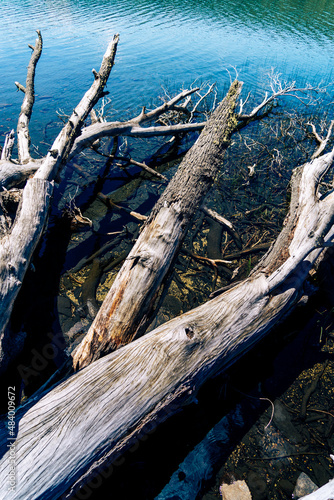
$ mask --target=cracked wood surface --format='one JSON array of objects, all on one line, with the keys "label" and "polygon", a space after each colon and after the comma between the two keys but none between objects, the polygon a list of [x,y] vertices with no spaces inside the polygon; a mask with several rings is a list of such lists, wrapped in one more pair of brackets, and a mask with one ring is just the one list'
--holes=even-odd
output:
[{"label": "cracked wood surface", "polygon": [[[41,392],[16,411],[18,433],[15,441],[17,482],[15,494],[4,490],[0,494],[0,499],[23,500],[69,498],[81,486],[91,480],[102,480],[106,467],[139,439],[173,414],[181,405],[193,401],[198,390],[207,379],[224,370],[254,346],[274,325],[288,314],[303,293],[303,284],[311,268],[324,249],[316,245],[307,255],[298,249],[303,246],[308,249],[321,228],[327,232],[321,235],[323,241],[330,245],[334,234],[333,227],[325,224],[317,217],[310,217],[318,204],[317,214],[325,213],[333,219],[334,207],[330,195],[319,195],[318,190],[319,179],[333,162],[333,152],[303,166],[293,178],[293,196],[288,220],[295,220],[295,230],[291,240],[284,228],[278,240],[281,246],[287,245],[286,261],[272,272],[276,279],[280,273],[281,281],[271,292],[271,275],[263,271],[276,257],[275,245],[248,279],[208,302],[164,324],[128,345],[98,360],[45,393]],[[6,423],[2,420],[0,434],[0,479],[4,485],[10,469]],[[306,220],[309,225],[307,236],[303,230]],[[294,266],[293,272],[289,269],[292,261]],[[320,495],[314,499],[325,499]]]},{"label": "cracked wood surface", "polygon": [[[100,71],[95,74],[95,80],[90,88],[83,97],[73,112],[70,118],[61,131],[54,142],[51,149],[41,163],[33,178],[28,180],[23,190],[22,201],[11,230],[1,239],[0,256],[0,372],[4,372],[22,347],[13,334],[7,327],[13,306],[34,251],[39,241],[45,226],[49,210],[54,185],[53,181],[66,160],[84,120],[102,95],[114,62],[119,37],[116,35],[110,43],[102,60]],[[33,79],[33,73],[28,71],[27,82]],[[34,69],[36,64],[34,51],[31,60]],[[29,117],[29,108],[24,114]],[[39,40],[41,45],[41,36],[39,32]],[[29,162],[29,169],[32,162]]]},{"label": "cracked wood surface", "polygon": [[193,147],[189,150],[169,184],[151,212],[137,241],[123,265],[105,299],[87,335],[73,353],[73,365],[75,369],[82,368],[102,356],[131,341],[134,337],[142,334],[148,325],[150,315],[161,286],[171,267],[186,234],[188,226],[197,209],[210,188],[220,168],[224,152],[237,125],[235,109],[242,86],[241,82],[235,81],[226,96],[211,116]]}]

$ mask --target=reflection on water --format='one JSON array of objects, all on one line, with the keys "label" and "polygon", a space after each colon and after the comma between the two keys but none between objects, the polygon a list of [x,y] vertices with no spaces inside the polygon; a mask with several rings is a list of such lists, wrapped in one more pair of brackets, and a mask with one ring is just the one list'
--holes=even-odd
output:
[{"label": "reflection on water", "polygon": [[38,131],[50,121],[54,121],[56,108],[71,109],[91,82],[91,69],[98,66],[108,42],[114,33],[120,32],[121,38],[117,60],[109,85],[115,110],[121,111],[148,103],[159,94],[161,84],[177,88],[184,83],[188,85],[195,79],[218,81],[222,87],[230,78],[225,68],[237,67],[240,77],[251,87],[262,86],[267,72],[273,66],[289,78],[311,81],[329,78],[332,60],[334,3],[330,1],[300,0],[263,0],[239,2],[235,0],[209,1],[105,0],[38,0],[16,1],[2,0],[2,37],[0,41],[1,66],[3,70],[0,86],[1,135],[16,124],[16,119],[22,96],[16,92],[14,81],[24,82],[29,53],[26,45],[33,42],[36,29],[41,29],[44,39],[44,52],[38,68],[36,87],[37,98],[35,116],[32,122],[32,130]]}]

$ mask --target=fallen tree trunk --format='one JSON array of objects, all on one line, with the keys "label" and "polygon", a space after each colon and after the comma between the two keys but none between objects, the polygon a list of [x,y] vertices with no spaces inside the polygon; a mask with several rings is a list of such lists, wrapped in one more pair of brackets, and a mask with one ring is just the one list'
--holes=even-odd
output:
[{"label": "fallen tree trunk", "polygon": [[[54,180],[69,159],[87,147],[98,148],[99,138],[107,136],[128,135],[144,137],[155,135],[177,134],[202,129],[205,123],[184,123],[184,118],[190,122],[195,114],[200,117],[199,105],[213,90],[212,84],[205,95],[201,96],[196,87],[183,91],[149,112],[144,107],[138,116],[125,122],[102,123],[93,118],[92,124],[84,127],[84,121],[100,97],[106,94],[103,89],[113,63],[114,52],[105,56],[107,64],[103,63],[99,72],[93,71],[95,82],[74,111],[44,159],[35,160],[30,156],[29,122],[34,102],[34,81],[35,69],[42,50],[42,39],[39,31],[38,36],[28,68],[26,87],[16,82],[17,87],[25,94],[18,125],[18,141],[19,159],[14,161],[11,157],[14,137],[12,132],[7,136],[0,160],[0,189],[5,190],[14,186],[21,186],[34,174],[34,180],[40,179],[50,184],[47,198],[36,196],[36,205],[40,205],[41,212],[37,215],[35,208],[31,208],[31,216],[26,210],[23,214],[18,210],[13,224],[10,228],[0,206],[0,225],[2,234],[6,233],[0,251],[0,301],[0,372],[4,371],[8,365],[18,353],[22,344],[10,338],[4,339],[5,333],[12,309],[30,260],[45,226]],[[164,275],[166,268],[155,283],[151,294],[148,298],[149,306],[141,311],[145,317],[135,316],[136,326],[132,324],[128,334],[115,333],[115,339],[110,342],[107,334],[96,357],[131,339],[145,329],[149,312]],[[243,109],[246,103],[241,102],[240,111],[228,125],[234,129],[245,125],[259,117],[259,111],[272,104],[277,97],[304,91],[292,84],[283,88],[280,84],[278,90],[272,85],[273,94],[268,97],[249,114],[243,115]],[[209,176],[215,171],[219,160],[215,156],[214,149],[219,156],[219,140],[226,147],[231,130],[227,127],[221,132],[217,126],[217,130],[212,129],[213,162],[214,166]],[[90,355],[96,339],[101,337],[102,330],[97,337],[93,335],[77,353],[74,365],[80,368],[95,358]],[[197,176],[198,183],[193,192],[195,205],[207,188],[207,173],[203,167],[203,176]],[[131,256],[131,267],[138,267],[147,261],[147,254]],[[21,236],[18,240],[11,238],[10,231],[20,235],[20,227],[23,227],[22,236],[27,233],[25,226],[26,222],[30,225],[30,233],[25,242]],[[187,171],[179,189],[188,190]],[[197,101],[193,103],[192,111],[186,108],[190,103],[190,96],[196,95]],[[174,198],[175,216],[178,209],[183,214],[182,199],[179,208]],[[116,50],[118,35],[109,46]],[[174,248],[170,256],[176,255],[178,245],[173,242]],[[204,151],[206,140],[200,139]],[[160,214],[168,215],[167,210],[163,209]],[[190,218],[193,211],[193,206],[188,212]],[[157,123],[164,123],[164,127],[156,126]],[[103,115],[103,105],[98,117]],[[180,242],[185,232],[182,228]],[[153,125],[148,127],[141,126],[149,123]],[[195,177],[190,176],[192,183]],[[33,179],[27,183],[32,185]],[[143,287],[139,281],[138,286]]]},{"label": "fallen tree trunk", "polygon": [[[95,72],[95,81],[74,110],[70,118],[57,137],[47,155],[43,160],[33,178],[29,179],[23,191],[22,202],[19,208],[12,229],[1,239],[0,254],[0,372],[4,371],[15,356],[20,351],[22,343],[17,341],[7,327],[13,306],[34,251],[44,229],[47,219],[54,186],[54,179],[66,162],[76,137],[79,133],[83,122],[102,95],[114,62],[119,35],[116,35],[110,44],[103,58],[99,73]],[[21,155],[26,163],[30,161],[29,147],[30,141],[28,130],[28,124],[34,97],[27,95],[33,93],[33,84],[27,84],[20,120],[19,130],[20,130]],[[39,54],[41,50],[41,36],[39,31],[35,49]],[[27,82],[33,80],[33,74],[32,69],[27,78]],[[34,66],[37,61],[33,54]]]},{"label": "fallen tree trunk", "polygon": [[176,173],[152,211],[137,241],[118,274],[101,307],[88,333],[73,354],[73,367],[78,370],[93,361],[127,343],[144,332],[148,325],[150,316],[160,288],[184,239],[190,222],[205,195],[206,195],[219,171],[224,151],[228,146],[232,132],[236,129],[238,122],[235,109],[242,85],[239,81],[235,81],[224,99],[211,116],[193,147],[189,151],[181,163]]},{"label": "fallen tree trunk", "polygon": [[334,216],[333,191],[321,196],[318,189],[319,183],[333,162],[334,151],[294,170],[293,174],[290,212],[283,229],[276,242],[248,279],[203,305],[168,322],[134,342],[96,361],[48,392],[39,394],[16,412],[17,434],[13,439],[13,447],[8,451],[8,431],[3,420],[0,436],[0,449],[3,455],[0,464],[0,476],[2,484],[8,484],[11,468],[10,460],[12,448],[16,455],[16,477],[15,492],[5,488],[0,495],[0,499],[26,500],[72,498],[79,487],[86,483],[90,492],[112,473],[112,464],[127,448],[170,416],[183,404],[193,401],[199,388],[209,378],[225,369],[248,351],[279,321],[294,307],[303,292],[303,284],[311,268],[322,252],[324,247],[332,244]]},{"label": "fallen tree trunk", "polygon": [[331,500],[334,496],[334,480],[332,480],[314,492],[306,496],[301,497],[300,500]]}]

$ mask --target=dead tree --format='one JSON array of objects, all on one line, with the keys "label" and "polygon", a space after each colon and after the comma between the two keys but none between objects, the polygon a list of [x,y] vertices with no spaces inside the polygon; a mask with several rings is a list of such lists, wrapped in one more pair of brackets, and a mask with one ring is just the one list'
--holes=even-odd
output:
[{"label": "dead tree", "polygon": [[[7,135],[0,162],[0,189],[7,190],[23,183],[28,179],[23,190],[20,208],[11,227],[2,206],[0,192],[0,227],[2,232],[0,255],[0,372],[3,372],[22,347],[22,339],[14,338],[8,328],[8,324],[13,306],[32,255],[46,224],[53,190],[60,171],[64,168],[68,160],[88,147],[95,148],[101,137],[125,135],[144,137],[155,135],[170,135],[203,129],[205,123],[189,123],[198,109],[199,104],[212,89],[212,85],[190,110],[186,108],[192,95],[200,93],[198,87],[185,90],[149,112],[144,107],[138,116],[125,122],[102,122],[93,118],[88,126],[85,120],[101,96],[105,95],[104,87],[114,60],[119,36],[114,37],[105,55],[99,72],[93,71],[95,81],[76,108],[44,158],[36,160],[30,154],[29,122],[34,102],[34,78],[36,66],[42,50],[42,38],[39,31],[28,68],[26,87],[16,82],[17,87],[25,94],[17,130],[19,158],[12,159],[13,133]],[[202,176],[193,166],[195,159],[190,157],[189,165],[194,171],[194,176],[190,175],[184,165],[165,193],[161,203],[174,204],[184,220],[179,226],[182,230],[170,245],[172,258],[176,254],[186,230],[187,223],[211,183],[217,169],[217,160],[214,156],[220,152],[218,146],[212,156],[214,167]],[[100,331],[96,336],[95,329],[76,353],[74,364],[79,367],[133,338],[134,334],[143,331],[163,279],[171,266],[171,261],[167,267],[163,265],[146,298],[144,292],[141,302],[149,305],[141,311],[145,317],[135,316],[128,333]],[[297,89],[294,84],[283,86],[274,81],[271,96],[266,95],[265,99],[248,114],[243,113],[246,102],[241,101],[239,114],[232,112],[230,121],[225,122],[221,132],[212,130],[224,150],[231,132],[258,118],[260,111],[269,106],[280,96],[293,95],[304,89]],[[187,209],[187,200],[183,208],[174,203],[177,189],[188,189],[188,174],[192,187],[187,194],[193,197]],[[148,262],[144,244],[142,255],[131,255],[125,263],[136,272],[143,263]],[[141,243],[153,225],[153,219],[168,213],[161,205],[160,214],[153,212],[140,238]],[[239,90],[236,82],[228,95],[231,102],[231,113]],[[169,113],[186,116],[185,122],[175,123],[168,118]],[[97,337],[103,339],[96,355],[91,354]],[[205,145],[204,135],[198,142],[196,155],[200,158],[201,143]],[[116,293],[117,298],[124,292],[120,289]],[[138,287],[145,286],[139,280]],[[166,125],[156,125],[160,121]],[[225,117],[229,120],[227,109]],[[126,308],[128,302],[122,301]]]},{"label": "dead tree", "polygon": [[[41,392],[17,411],[18,434],[15,441],[17,482],[15,492],[3,491],[0,498],[30,499],[41,498],[45,499],[68,498],[83,484],[94,485],[108,475],[108,468],[113,461],[137,440],[170,416],[182,405],[194,401],[198,390],[206,380],[231,365],[254,345],[297,304],[303,292],[303,285],[311,268],[327,246],[332,245],[334,234],[334,192],[320,193],[319,183],[332,165],[334,150],[294,170],[291,182],[291,197],[290,210],[283,229],[276,242],[247,279],[208,302],[164,324],[128,345],[96,361],[49,391]],[[0,463],[0,478],[4,485],[10,470],[10,452],[7,447],[7,429],[2,421],[0,450],[4,453]]]},{"label": "dead tree", "polygon": [[[277,75],[272,75],[271,95],[266,94],[262,102],[248,113],[243,113],[248,97],[244,103],[241,99],[239,112],[234,111],[242,86],[237,80],[232,84],[226,97],[211,116],[195,144],[183,160],[177,172],[151,213],[135,245],[124,263],[86,336],[73,353],[73,368],[77,370],[104,355],[124,345],[145,332],[157,303],[159,295],[184,238],[190,221],[205,195],[209,190],[219,170],[224,151],[228,145],[230,136],[236,131],[253,121],[261,118],[260,113],[267,109],[280,97],[288,95],[296,95],[302,90],[291,84],[282,85]],[[240,243],[233,228],[229,228],[240,247]],[[208,209],[204,205],[203,210],[208,213]]]},{"label": "dead tree", "polygon": [[[93,147],[101,137],[123,135],[145,136],[156,135],[174,135],[180,132],[197,131],[203,129],[204,123],[186,123],[157,127],[143,127],[143,124],[155,122],[159,117],[172,110],[184,113],[188,110],[177,104],[196,92],[198,88],[183,91],[154,109],[147,112],[144,107],[139,116],[125,122],[97,122],[93,119],[91,125],[85,126],[86,119],[100,98],[106,94],[104,88],[114,62],[119,36],[115,35],[104,56],[99,72],[93,70],[94,82],[81,101],[74,110],[48,152],[45,158],[35,160],[30,153],[30,143],[29,124],[34,102],[34,81],[36,66],[42,51],[42,37],[40,31],[34,47],[30,47],[33,51],[28,68],[26,86],[16,82],[17,88],[25,94],[17,127],[18,159],[12,158],[14,135],[13,130],[6,138],[0,161],[0,235],[1,240],[0,255],[0,373],[4,372],[9,364],[22,349],[22,337],[13,336],[8,326],[13,306],[34,251],[46,226],[52,195],[61,170],[65,167],[70,158],[80,153],[84,148]],[[3,192],[20,185],[25,184],[22,194],[22,200],[11,227],[2,206]]]},{"label": "dead tree", "polygon": [[103,355],[131,341],[134,336],[143,333],[147,326],[150,314],[160,288],[183,241],[189,224],[202,200],[210,188],[220,168],[224,150],[228,147],[231,135],[237,126],[238,121],[234,110],[241,90],[241,83],[235,81],[224,99],[209,119],[195,144],[186,155],[177,172],[154,208],[140,235],[103,303],[87,335],[73,355],[73,364],[76,369],[81,368]]},{"label": "dead tree", "polygon": [[[325,247],[332,244],[334,213],[332,192],[320,194],[319,183],[332,164],[334,151],[295,169],[291,182],[292,188],[290,212],[283,230],[276,242],[248,279],[203,305],[172,320],[132,343],[94,362],[51,390],[42,390],[17,411],[18,434],[15,438],[17,483],[14,492],[4,487],[0,498],[30,499],[41,498],[46,499],[67,498],[81,485],[90,481],[140,437],[170,416],[182,405],[193,401],[198,390],[207,379],[224,370],[253,346],[296,305],[303,291],[303,285],[311,268]],[[117,287],[110,292],[112,299],[103,311],[104,321],[99,320],[99,327],[76,352],[74,361],[80,368],[142,331],[161,285],[180,246],[189,221],[211,183],[233,130],[255,118],[275,97],[266,97],[260,105],[246,115],[234,111],[241,84],[235,81],[227,96],[207,124],[203,132],[149,217],[142,232],[121,273]],[[93,144],[104,135],[152,133],[140,125],[155,119],[193,92],[183,93],[161,106],[155,113],[144,110],[136,119],[125,123],[83,125],[85,117],[100,96],[112,65],[118,41],[117,36],[108,48],[99,73],[94,72],[95,82],[76,109],[44,159],[37,162],[30,157],[28,134],[18,134],[24,146],[18,162],[11,161],[12,139],[8,137],[0,165],[0,176],[5,188],[36,172],[26,183],[14,224],[2,240],[0,270],[2,301],[2,369],[12,354],[10,343],[14,341],[5,335],[11,309],[33,252],[45,225],[55,177],[70,156]],[[6,486],[11,468],[7,429],[2,420],[0,431],[0,480]],[[128,330],[119,330],[133,300],[134,319]],[[21,110],[26,119],[20,132],[29,126],[29,110],[33,103],[31,99]],[[115,338],[110,337],[110,329],[103,330],[105,323],[112,327],[115,319],[119,322]],[[41,48],[40,34],[34,50],[33,69],[37,62],[36,52]],[[122,321],[114,314],[120,303],[123,310]],[[153,279],[146,285],[152,263],[154,272]],[[176,133],[181,127],[174,125],[166,133]],[[33,92],[33,87],[27,83],[24,93]],[[208,165],[206,155],[210,155],[212,165]],[[127,293],[131,299],[122,302]],[[196,168],[199,160],[203,170]],[[116,335],[121,331],[122,339]]]},{"label": "dead tree", "polygon": [[[47,155],[39,165],[37,170],[33,177],[28,180],[23,190],[21,204],[11,230],[1,239],[0,256],[0,340],[1,344],[0,353],[0,365],[2,372],[21,346],[17,345],[16,339],[11,337],[6,329],[11,313],[13,305],[19,291],[30,260],[46,224],[54,185],[54,179],[66,163],[69,153],[86,117],[102,95],[112,67],[114,62],[118,40],[117,34],[110,44],[104,56],[99,72],[94,73],[95,81],[75,109],[67,123],[57,137]],[[35,68],[42,48],[42,40],[41,35],[38,31],[38,37],[28,69],[26,88],[21,88],[25,94],[18,125],[19,165],[14,164],[17,170],[22,166],[29,165],[28,172],[31,168],[30,145],[29,129],[28,127],[34,99],[34,88],[33,84]],[[6,162],[2,167],[6,168]]]}]

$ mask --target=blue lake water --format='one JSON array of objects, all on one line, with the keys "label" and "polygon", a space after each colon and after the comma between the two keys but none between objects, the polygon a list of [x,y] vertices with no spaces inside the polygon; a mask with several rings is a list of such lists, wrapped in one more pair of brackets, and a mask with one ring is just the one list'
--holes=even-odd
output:
[{"label": "blue lake water", "polygon": [[267,74],[272,66],[288,80],[295,79],[298,83],[328,81],[332,79],[334,3],[328,0],[251,0],[240,2],[234,0],[216,1],[99,0],[1,0],[2,34],[0,38],[0,57],[2,72],[0,84],[0,135],[4,134],[11,128],[15,128],[22,97],[14,85],[14,80],[23,83],[30,54],[28,43],[33,44],[36,37],[35,30],[41,29],[44,40],[44,51],[38,66],[36,81],[36,104],[31,126],[33,140],[46,124],[57,120],[56,110],[71,111],[92,81],[91,68],[98,68],[103,54],[114,33],[121,33],[116,63],[109,81],[108,89],[112,98],[112,107],[118,115],[142,105],[148,105],[162,93],[161,86],[174,90],[189,85],[195,80],[216,82],[223,90],[230,80],[229,71],[234,78],[237,70],[239,78],[245,82],[245,90],[262,91],[267,83]]},{"label": "blue lake water", "polygon": [[60,125],[57,110],[69,114],[93,81],[92,68],[98,69],[108,43],[116,32],[121,35],[115,64],[108,85],[114,117],[130,116],[142,106],[156,102],[164,87],[172,92],[189,86],[194,80],[216,82],[222,91],[236,75],[244,82],[244,94],[251,90],[259,100],[268,85],[268,74],[273,66],[287,81],[296,80],[298,85],[323,83],[328,84],[333,80],[334,36],[334,2],[330,0],[207,0],[91,0],[1,0],[2,28],[0,39],[0,61],[2,72],[0,83],[0,145],[8,130],[15,129],[23,95],[16,91],[15,80],[24,84],[30,55],[28,44],[33,44],[36,37],[35,29],[41,29],[44,41],[43,53],[37,69],[35,90],[36,98],[31,125],[32,142],[36,144],[42,140],[41,152],[54,137]]}]

